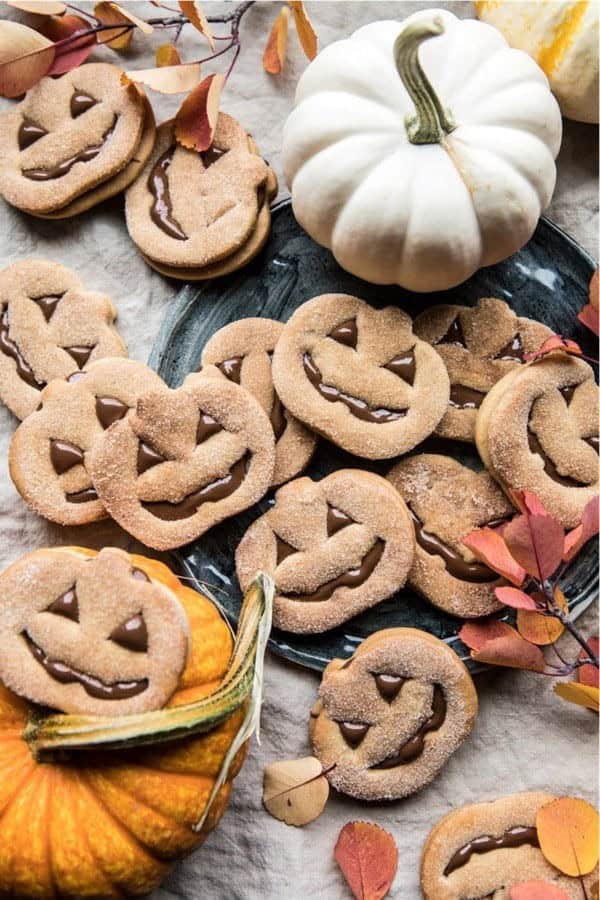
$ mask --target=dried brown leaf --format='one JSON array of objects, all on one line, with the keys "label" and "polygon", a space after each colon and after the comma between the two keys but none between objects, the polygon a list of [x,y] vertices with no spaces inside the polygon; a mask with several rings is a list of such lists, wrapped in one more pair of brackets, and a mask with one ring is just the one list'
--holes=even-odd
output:
[{"label": "dried brown leaf", "polygon": [[36,31],[20,23],[4,20],[0,24],[0,96],[18,97],[32,87],[51,69],[56,53],[53,43]]},{"label": "dried brown leaf", "polygon": [[202,8],[201,3],[197,0],[180,0],[179,5],[181,11],[189,20],[192,25],[206,37],[212,51],[215,52],[215,43],[210,26]]},{"label": "dried brown leaf", "polygon": [[122,83],[132,82],[141,83],[160,93],[167,94],[186,93],[194,88],[199,82],[201,75],[201,63],[190,63],[190,64],[161,67],[143,70],[132,70],[124,72],[121,78]]},{"label": "dried brown leaf", "polygon": [[124,31],[122,26],[129,26],[133,23],[121,13],[116,5],[110,2],[100,2],[95,6],[94,13],[103,25],[110,25],[121,26],[114,29],[102,32],[99,36],[102,42],[107,44],[112,50],[123,50],[128,48],[131,42],[133,34],[133,29],[129,28]]},{"label": "dried brown leaf", "polygon": [[285,61],[290,11],[288,7],[284,5],[274,22],[263,55],[263,66],[265,71],[270,74],[277,75],[281,73]]},{"label": "dried brown leaf", "polygon": [[294,16],[294,20],[299,39],[306,57],[311,61],[316,57],[318,50],[318,39],[315,31],[306,11],[304,4],[301,0],[290,0],[290,4]]},{"label": "dried brown leaf", "polygon": [[157,67],[165,67],[179,65],[181,64],[181,59],[177,48],[172,44],[164,44],[157,48],[156,53],[156,63]]},{"label": "dried brown leaf", "polygon": [[321,763],[314,756],[300,759],[273,763],[264,770],[263,802],[266,809],[272,816],[289,825],[302,826],[314,820],[322,813],[329,795],[329,784],[324,775]]},{"label": "dried brown leaf", "polygon": [[7,0],[7,5],[24,12],[47,16],[55,15],[59,16],[64,14],[66,10],[66,5],[61,2],[52,2],[52,0]]},{"label": "dried brown leaf", "polygon": [[224,76],[220,74],[211,74],[200,82],[183,102],[175,117],[175,133],[177,141],[184,147],[202,152],[211,146],[218,117],[221,92],[224,84]]}]

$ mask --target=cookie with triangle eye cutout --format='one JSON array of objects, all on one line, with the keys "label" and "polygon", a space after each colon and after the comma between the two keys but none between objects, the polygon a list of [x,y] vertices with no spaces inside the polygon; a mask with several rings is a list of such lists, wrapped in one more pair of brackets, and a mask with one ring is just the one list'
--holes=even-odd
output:
[{"label": "cookie with triangle eye cutout", "polygon": [[560,353],[555,353],[506,374],[488,393],[478,413],[475,433],[477,448],[487,469],[507,492],[527,490],[535,494],[549,512],[567,528],[574,528],[580,521],[586,504],[598,494],[599,482],[598,451],[598,406],[599,394],[592,368],[583,361]]},{"label": "cookie with triangle eye cutout", "polygon": [[40,401],[40,392],[53,378],[63,378],[103,357],[127,357],[127,348],[114,326],[116,312],[109,298],[99,293],[87,291],[77,275],[59,263],[41,259],[24,259],[0,271],[0,398],[17,417],[23,419],[35,410]]},{"label": "cookie with triangle eye cutout", "polygon": [[236,568],[241,587],[245,591],[259,570],[269,574],[276,583],[273,616],[274,625],[284,630],[302,634],[323,632],[335,627],[392,595],[404,585],[414,555],[414,532],[406,506],[396,491],[382,478],[374,473],[344,468],[316,482],[306,477],[294,480],[277,491],[274,505],[247,530],[236,551]]},{"label": "cookie with triangle eye cutout", "polygon": [[129,359],[107,358],[91,364],[82,371],[77,370],[64,380],[55,379],[41,392],[39,408],[24,420],[14,432],[9,451],[9,470],[15,486],[25,501],[36,513],[62,525],[79,525],[105,518],[106,512],[93,486],[89,468],[90,450],[99,437],[115,422],[128,416],[142,393],[163,386],[162,379],[144,364]]},{"label": "cookie with triangle eye cutout", "polygon": [[183,608],[172,590],[133,565],[130,555],[116,548],[103,548],[97,555],[81,548],[40,549],[24,555],[0,575],[0,589],[3,599],[0,609],[0,680],[12,691],[36,703],[65,712],[96,715],[125,715],[162,708],[175,690],[189,654],[189,625]]},{"label": "cookie with triangle eye cutout", "polygon": [[141,394],[133,413],[106,430],[92,448],[89,463],[93,483],[100,499],[110,514],[123,528],[148,546],[161,550],[171,549],[189,543],[223,520],[250,507],[264,495],[272,482],[275,460],[275,439],[269,418],[255,398],[242,387],[213,373],[203,371],[188,376],[181,387],[173,391],[164,385]]},{"label": "cookie with triangle eye cutout", "polygon": [[442,359],[432,347],[414,334],[410,317],[396,306],[377,310],[358,298],[344,294],[326,294],[310,300],[297,309],[285,326],[273,355],[273,379],[277,393],[288,410],[310,428],[355,455],[371,459],[389,458],[407,452],[432,433],[447,409],[450,389],[448,375]]},{"label": "cookie with triangle eye cutout", "polygon": [[121,69],[107,63],[88,63],[58,78],[45,77],[27,93],[21,103],[0,114],[0,193],[7,202],[33,215],[46,216],[67,216],[76,214],[127,186],[137,173],[152,149],[155,135],[154,119],[143,91],[137,85],[121,83]]},{"label": "cookie with triangle eye cutout", "polygon": [[417,316],[414,322],[414,330],[418,337],[433,345],[447,366],[451,386],[448,410],[435,430],[437,435],[447,438],[473,442],[475,438],[475,422],[478,410],[486,394],[497,381],[514,368],[523,364],[526,355],[538,349],[553,331],[541,323],[515,314],[508,304],[498,298],[481,298],[475,307],[465,307],[457,305],[433,305]]},{"label": "cookie with triangle eye cutout", "polygon": [[397,463],[386,476],[408,505],[416,534],[415,558],[408,576],[409,584],[436,606],[453,615],[468,618],[489,615],[502,607],[493,590],[505,582],[481,562],[477,561],[469,549],[461,543],[462,538],[474,530],[485,526],[496,527],[510,519],[516,511],[494,479],[485,471],[476,472],[452,458],[439,454],[417,454]]},{"label": "cookie with triangle eye cutout", "polygon": [[329,782],[339,791],[360,800],[375,801],[400,799],[420,790],[432,781],[473,730],[478,710],[477,693],[467,669],[453,650],[431,634],[411,628],[392,628],[375,633],[365,640],[348,660],[334,659],[324,671],[317,701],[310,714],[309,731],[313,751],[322,764]]},{"label": "cookie with triangle eye cutout", "polygon": [[271,360],[274,349],[284,327],[281,322],[269,319],[252,317],[233,322],[220,329],[208,341],[202,353],[201,362],[203,366],[210,365],[215,372],[249,390],[269,416],[276,437],[276,458],[273,484],[280,484],[299,474],[309,462],[315,449],[317,439],[315,435],[291,415],[283,406],[273,386],[271,370]]},{"label": "cookie with triangle eye cutout", "polygon": [[454,809],[437,823],[428,836],[423,849],[420,874],[424,900],[459,900],[466,897],[489,898],[496,900],[510,900],[512,887],[526,881],[540,881],[561,890],[569,900],[579,900],[583,896],[593,896],[593,889],[598,881],[598,869],[580,879],[563,874],[546,860],[540,848],[535,819],[539,810],[557,798],[544,792],[524,792]]}]

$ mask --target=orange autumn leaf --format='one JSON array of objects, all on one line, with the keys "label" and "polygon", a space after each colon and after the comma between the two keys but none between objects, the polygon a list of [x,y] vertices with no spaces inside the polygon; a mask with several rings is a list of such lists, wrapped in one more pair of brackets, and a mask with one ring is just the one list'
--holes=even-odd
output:
[{"label": "orange autumn leaf", "polygon": [[459,638],[472,650],[478,651],[482,649],[484,645],[492,640],[504,637],[510,636],[514,633],[514,629],[507,623],[497,619],[487,619],[489,620],[471,621],[465,622],[458,633]]},{"label": "orange autumn leaf", "polygon": [[496,531],[487,527],[472,532],[461,539],[462,543],[472,551],[476,557],[516,586],[520,587],[525,578],[526,572],[511,555],[502,536]]},{"label": "orange autumn leaf", "polygon": [[215,43],[210,26],[202,8],[201,3],[196,0],[180,0],[179,5],[181,11],[189,20],[194,27],[205,36],[212,51],[215,52]]},{"label": "orange autumn leaf", "polygon": [[33,29],[19,23],[3,19],[0,23],[0,95],[11,98],[16,97],[26,92],[48,73],[55,59],[56,51],[53,43]]},{"label": "orange autumn leaf", "polygon": [[497,587],[495,591],[496,596],[501,603],[512,608],[524,610],[536,610],[536,604],[534,598],[518,588],[510,587]]},{"label": "orange autumn leaf", "polygon": [[289,4],[292,10],[297,33],[302,47],[307,59],[312,60],[316,57],[318,50],[318,39],[316,33],[308,16],[302,0],[290,0]]},{"label": "orange autumn leaf", "polygon": [[221,92],[224,84],[224,76],[220,74],[211,74],[201,81],[183,102],[175,117],[175,133],[177,141],[184,147],[202,152],[211,146],[218,117]]},{"label": "orange autumn leaf", "polygon": [[157,48],[155,58],[157,67],[166,67],[180,65],[181,63],[181,59],[177,48],[172,44],[165,44]]},{"label": "orange autumn leaf", "polygon": [[512,519],[504,529],[502,537],[511,555],[526,572],[541,581],[548,579],[556,570],[562,561],[564,549],[564,530],[558,521],[548,515],[531,514],[527,512]]},{"label": "orange autumn leaf", "polygon": [[122,73],[121,82],[126,83],[134,82],[143,84],[158,92],[165,94],[186,93],[194,88],[198,84],[201,74],[201,67],[200,63],[166,66],[143,70],[132,70]]},{"label": "orange autumn leaf", "polygon": [[[545,646],[555,643],[565,630],[563,623],[558,619],[552,616],[547,616],[540,612],[518,609],[516,621],[519,633],[528,641],[539,646]],[[564,611],[568,611],[568,605],[562,590],[555,588],[554,599],[557,606]],[[533,593],[533,598],[543,602],[543,595]]]},{"label": "orange autumn leaf", "polygon": [[561,351],[570,355],[582,356],[583,352],[579,344],[572,340],[564,338],[560,335],[552,335],[534,352],[524,354],[524,360],[528,362],[532,362],[541,358],[553,352]]},{"label": "orange autumn leaf", "polygon": [[539,880],[533,880],[510,887],[510,900],[569,900],[569,896],[560,888],[548,882]]},{"label": "orange autumn leaf", "polygon": [[590,303],[584,306],[577,315],[578,320],[586,327],[593,332],[596,336],[600,336],[600,311]]},{"label": "orange autumn leaf", "polygon": [[536,818],[536,827],[541,850],[548,862],[563,873],[572,877],[589,874],[598,863],[599,818],[596,809],[584,800],[566,797],[553,800],[539,809]]},{"label": "orange autumn leaf", "polygon": [[115,4],[108,2],[99,2],[94,9],[94,13],[103,25],[116,25],[115,29],[100,33],[100,38],[102,42],[107,44],[111,49],[118,50],[126,49],[130,45],[133,34],[133,29],[122,27],[131,25],[129,18],[125,16]]},{"label": "orange autumn leaf", "polygon": [[266,72],[270,74],[277,75],[281,73],[284,63],[286,54],[289,18],[289,11],[288,7],[284,6],[275,20],[272,27],[263,56],[263,66]]},{"label": "orange autumn leaf", "polygon": [[574,558],[591,538],[598,534],[600,522],[600,498],[596,496],[586,504],[583,513],[581,523],[566,535],[564,545],[564,551],[563,556],[565,560],[570,560]]},{"label": "orange autumn leaf", "polygon": [[364,822],[349,822],[341,829],[334,851],[335,858],[356,900],[380,900],[387,895],[396,873],[398,864],[398,851],[393,837],[386,831],[375,824]]},{"label": "orange autumn leaf", "polygon": [[539,648],[522,638],[513,627],[502,621],[492,619],[484,622],[466,622],[459,631],[458,636],[471,650],[471,658],[477,661],[505,667],[516,668],[539,672],[544,670],[545,664],[543,655]]},{"label": "orange autumn leaf", "polygon": [[560,682],[554,686],[554,691],[563,699],[573,704],[585,707],[595,712],[600,712],[600,707],[599,703],[600,691],[599,687],[572,681],[574,682]]},{"label": "orange autumn leaf", "polygon": [[[600,674],[599,669],[594,665],[589,663],[580,667],[577,672],[578,681],[582,684],[596,687],[600,687]],[[591,637],[586,641],[597,658],[600,653],[600,639],[597,637]],[[587,658],[587,652],[583,648],[579,656],[579,660]]]}]

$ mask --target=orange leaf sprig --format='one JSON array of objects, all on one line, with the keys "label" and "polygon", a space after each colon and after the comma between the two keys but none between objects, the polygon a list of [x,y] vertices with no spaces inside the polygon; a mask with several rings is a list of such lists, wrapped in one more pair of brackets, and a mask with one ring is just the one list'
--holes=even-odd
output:
[{"label": "orange leaf sprig", "polygon": [[[476,530],[462,540],[475,556],[511,584],[495,588],[497,599],[506,606],[516,610],[516,627],[496,619],[465,623],[458,634],[471,652],[471,657],[476,661],[557,676],[565,676],[580,672],[579,680],[556,685],[555,691],[566,700],[598,710],[598,639],[585,640],[570,619],[567,602],[559,583],[569,564],[589,540],[599,533],[599,499],[595,498],[586,505],[580,524],[567,533],[556,519],[550,515],[534,494],[524,491],[513,493],[513,500],[520,513],[500,530],[487,528]],[[566,628],[582,647],[578,659],[567,661],[555,644]],[[544,656],[541,646],[551,646],[559,662],[551,665]]]},{"label": "orange leaf sprig", "polygon": [[297,34],[306,57],[310,60],[314,59],[318,51],[318,41],[316,33],[307,13],[302,0],[291,0],[288,4],[283,5],[273,23],[263,55],[263,67],[268,74],[275,75],[281,74],[285,62],[289,29],[290,14],[292,14]]},{"label": "orange leaf sprig", "polygon": [[395,876],[398,864],[398,851],[393,836],[376,824],[360,821],[347,823],[341,831],[334,849],[334,856],[356,900],[382,900],[388,893]]}]

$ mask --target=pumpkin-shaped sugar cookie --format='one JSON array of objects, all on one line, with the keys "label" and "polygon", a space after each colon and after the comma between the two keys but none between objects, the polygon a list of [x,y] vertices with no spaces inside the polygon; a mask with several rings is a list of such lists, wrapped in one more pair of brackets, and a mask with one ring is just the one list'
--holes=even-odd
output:
[{"label": "pumpkin-shaped sugar cookie", "polygon": [[26,259],[13,264],[0,272],[0,398],[18,418],[24,418],[36,409],[40,400],[40,392],[53,378],[63,378],[88,364],[104,357],[119,357],[128,355],[125,344],[113,326],[116,312],[108,297],[86,290],[77,275],[58,263],[39,259]]},{"label": "pumpkin-shaped sugar cookie", "polygon": [[90,455],[90,468],[94,487],[109,513],[124,528],[148,546],[158,549],[168,549],[188,543],[224,519],[249,507],[264,495],[272,481],[275,457],[274,435],[267,415],[251,394],[233,382],[218,377],[200,373],[190,375],[179,389],[153,389],[139,397],[134,413],[113,425],[96,442]]},{"label": "pumpkin-shaped sugar cookie", "polygon": [[373,459],[389,458],[406,452],[432,433],[447,409],[450,384],[445,367],[437,352],[413,333],[409,316],[395,306],[377,310],[358,298],[343,294],[327,294],[310,300],[298,308],[286,325],[275,349],[273,360],[273,377],[276,390],[286,408],[315,431],[358,456]]}]

